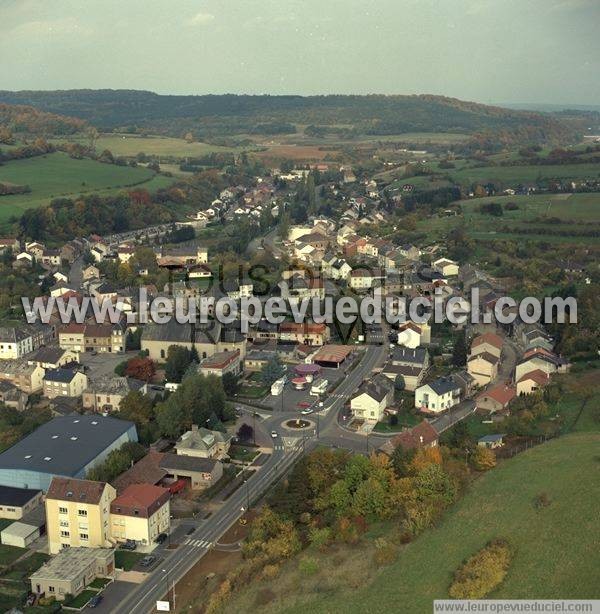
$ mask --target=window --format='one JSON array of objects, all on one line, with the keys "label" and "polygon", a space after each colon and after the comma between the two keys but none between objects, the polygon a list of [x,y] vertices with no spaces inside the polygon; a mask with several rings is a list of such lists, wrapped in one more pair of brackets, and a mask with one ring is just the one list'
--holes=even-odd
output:
[{"label": "window", "polygon": [[63,527],[69,527],[69,522],[67,521],[61,520],[60,522],[60,526]]},{"label": "window", "polygon": [[70,532],[66,530],[61,530],[60,534],[62,538],[63,537],[70,537]]},{"label": "window", "polygon": [[59,507],[59,513],[63,514],[67,514],[68,513],[68,509],[65,507]]},{"label": "window", "polygon": [[87,516],[87,510],[79,509],[78,510],[78,515],[81,516]]},{"label": "window", "polygon": [[88,534],[86,533],[80,533],[79,536],[81,540],[88,540],[89,538]]},{"label": "window", "polygon": [[48,586],[48,590],[50,593],[54,593],[55,591],[55,587],[53,586]]}]

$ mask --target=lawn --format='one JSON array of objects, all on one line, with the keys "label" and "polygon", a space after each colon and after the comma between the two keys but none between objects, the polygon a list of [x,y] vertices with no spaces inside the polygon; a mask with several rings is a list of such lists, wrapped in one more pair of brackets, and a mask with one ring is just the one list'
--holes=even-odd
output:
[{"label": "lawn", "polygon": [[144,554],[132,551],[122,550],[115,550],[115,567],[127,571],[131,570],[135,564],[145,556]]},{"label": "lawn", "polygon": [[87,193],[98,193],[102,195],[109,195],[127,187],[140,185],[151,191],[169,185],[174,180],[160,175],[156,176],[151,170],[141,167],[134,168],[101,163],[90,159],[73,159],[61,152],[43,156],[8,162],[0,167],[0,182],[4,181],[22,185],[30,185],[31,193],[5,196],[0,197],[0,223],[14,215],[18,215],[27,209],[40,206],[57,197],[75,197]]},{"label": "lawn", "polygon": [[63,605],[74,608],[79,609],[83,608],[91,598],[97,595],[97,591],[91,590],[84,590],[78,595]]},{"label": "lawn", "polygon": [[[43,553],[35,552],[26,558],[14,564],[9,572],[1,575],[2,579],[21,580],[27,577],[40,568],[45,562],[49,560],[49,555]],[[19,554],[25,554],[22,549]]]},{"label": "lawn", "polygon": [[101,589],[108,585],[110,583],[110,579],[108,578],[95,578],[93,582],[88,585],[88,588],[93,589]]},{"label": "lawn", "polygon": [[0,544],[0,567],[5,567],[11,564],[26,552],[24,549],[8,545]]},{"label": "lawn", "polygon": [[230,447],[228,454],[231,458],[235,460],[246,462],[252,462],[260,452],[252,447],[241,445],[234,445]]},{"label": "lawn", "polygon": [[[243,147],[226,147],[200,142],[188,143],[183,139],[161,136],[145,136],[126,134],[103,134],[97,141],[95,147],[98,152],[108,149],[115,156],[133,157],[142,152],[149,155],[183,158],[188,157],[199,157],[211,153],[236,152],[243,151]],[[87,145],[88,141],[83,137],[75,137],[67,139],[73,142],[81,142]],[[64,142],[64,139],[55,139],[55,142]]]},{"label": "lawn", "polygon": [[[446,598],[453,573],[465,559],[496,537],[505,537],[516,547],[516,553],[506,580],[489,598],[565,598],[600,598],[597,570],[600,566],[600,527],[597,521],[597,476],[599,468],[598,452],[600,437],[599,433],[577,433],[559,438],[534,448],[500,464],[497,468],[478,479],[467,493],[444,517],[438,527],[427,531],[412,543],[402,548],[397,561],[377,572],[371,585],[356,578],[357,590],[349,589],[350,583],[331,589],[325,577],[334,568],[343,575],[347,560],[331,555],[316,555],[322,571],[313,577],[295,577],[297,589],[287,593],[278,589],[296,573],[291,564],[270,587],[277,597],[263,612],[364,612],[401,611],[405,614],[420,614],[431,611],[433,598]],[[249,604],[263,586],[259,585],[242,594],[236,605]],[[542,492],[548,493],[551,504],[538,511],[533,504],[534,498]]]}]

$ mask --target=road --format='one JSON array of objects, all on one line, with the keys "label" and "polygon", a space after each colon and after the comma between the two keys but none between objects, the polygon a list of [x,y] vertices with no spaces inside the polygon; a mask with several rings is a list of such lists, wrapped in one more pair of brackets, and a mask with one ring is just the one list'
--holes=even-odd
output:
[{"label": "road", "polygon": [[[219,539],[243,514],[248,504],[257,501],[303,454],[316,446],[319,440],[316,432],[311,431],[305,439],[298,438],[297,434],[286,430],[282,423],[286,418],[285,414],[277,413],[263,420],[260,427],[278,433],[277,439],[273,441],[273,452],[260,468],[248,474],[248,480],[224,504],[220,510],[206,520],[186,520],[186,525],[198,526],[194,532],[182,539],[179,547],[173,550],[161,549],[159,556],[164,556],[142,584],[130,584],[130,589],[125,593],[124,582],[116,582],[105,589],[103,602],[94,610],[99,613],[123,614],[145,614],[154,610],[156,601],[163,599],[167,591],[167,585],[178,581],[217,543]],[[318,422],[319,438],[323,437],[327,440],[343,437],[352,440],[352,435],[337,425],[337,414],[362,381],[369,376],[373,369],[385,360],[386,350],[384,345],[365,346],[362,359],[338,387],[319,415],[313,415],[309,418]],[[294,447],[285,446],[281,443],[284,437],[297,437]],[[364,446],[365,437],[356,436],[355,444]]]},{"label": "road", "polygon": [[[259,470],[250,475],[245,486],[240,487],[231,497],[220,511],[205,521],[176,549],[169,552],[167,556],[149,576],[144,583],[138,585],[111,611],[115,613],[144,614],[154,610],[156,601],[163,598],[167,590],[167,583],[177,582],[204,556],[219,539],[238,519],[245,511],[248,497],[251,502],[257,500],[275,481],[289,469],[302,453],[302,446],[289,453],[275,449],[269,461]],[[185,544],[189,539],[191,543]]]}]

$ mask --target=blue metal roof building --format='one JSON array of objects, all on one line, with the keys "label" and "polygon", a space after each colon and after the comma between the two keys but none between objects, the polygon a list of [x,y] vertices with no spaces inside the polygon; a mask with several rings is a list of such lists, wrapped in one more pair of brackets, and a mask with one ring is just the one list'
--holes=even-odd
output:
[{"label": "blue metal roof building", "polygon": [[47,490],[53,476],[84,478],[88,470],[102,462],[111,451],[119,448],[125,443],[137,440],[137,432],[134,423],[108,416],[74,414],[54,418],[0,454],[0,485],[19,488]]}]

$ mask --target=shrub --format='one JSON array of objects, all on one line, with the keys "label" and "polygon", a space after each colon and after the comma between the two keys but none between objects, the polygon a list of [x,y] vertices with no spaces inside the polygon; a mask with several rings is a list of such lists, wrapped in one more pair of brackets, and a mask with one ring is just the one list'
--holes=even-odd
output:
[{"label": "shrub", "polygon": [[255,605],[259,607],[267,605],[275,599],[276,595],[271,589],[267,588],[263,588],[258,591],[255,601]]},{"label": "shrub", "polygon": [[395,561],[397,554],[397,547],[383,538],[377,538],[375,541],[374,563],[379,567],[389,565]]},{"label": "shrub", "polygon": [[534,499],[533,505],[535,509],[539,510],[547,507],[551,504],[551,500],[549,496],[546,492],[542,492],[537,495]]},{"label": "shrub", "polygon": [[265,580],[269,580],[273,579],[278,575],[280,570],[280,566],[276,564],[269,564],[264,567],[261,574],[261,579]]},{"label": "shrub", "polygon": [[496,457],[494,451],[486,447],[478,446],[475,451],[473,458],[473,466],[479,471],[486,471],[492,468],[496,465]]},{"label": "shrub", "polygon": [[484,548],[468,559],[455,573],[454,580],[448,591],[450,597],[457,599],[482,599],[503,582],[507,573],[513,554],[512,549],[507,541],[502,539],[495,539],[487,544]]},{"label": "shrub", "polygon": [[327,527],[321,528],[315,528],[311,529],[309,536],[310,543],[317,548],[324,549],[332,539],[332,532],[331,528]]}]

